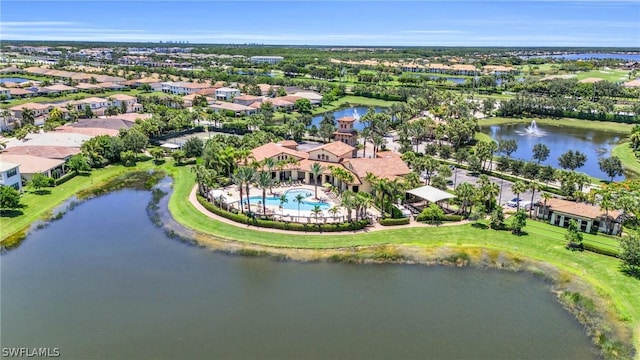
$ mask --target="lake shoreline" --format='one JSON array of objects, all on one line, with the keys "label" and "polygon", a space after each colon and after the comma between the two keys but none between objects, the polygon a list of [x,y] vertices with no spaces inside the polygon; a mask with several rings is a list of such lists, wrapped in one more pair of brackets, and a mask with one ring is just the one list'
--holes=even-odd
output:
[{"label": "lake shoreline", "polygon": [[481,269],[495,269],[530,273],[548,283],[558,302],[580,322],[594,345],[605,359],[618,359],[633,358],[634,350],[632,346],[633,332],[629,325],[619,319],[617,314],[611,308],[611,300],[601,295],[589,284],[577,275],[562,270],[549,263],[531,258],[515,253],[481,246],[465,245],[438,247],[421,244],[381,245],[358,246],[326,249],[286,248],[252,244],[240,241],[224,239],[187,228],[176,220],[168,208],[169,200],[173,195],[171,188],[167,187],[163,191],[164,195],[154,197],[147,208],[150,219],[170,237],[191,245],[232,256],[269,257],[275,261],[322,262],[334,262],[356,264],[382,264],[386,263],[412,265],[470,267]]}]

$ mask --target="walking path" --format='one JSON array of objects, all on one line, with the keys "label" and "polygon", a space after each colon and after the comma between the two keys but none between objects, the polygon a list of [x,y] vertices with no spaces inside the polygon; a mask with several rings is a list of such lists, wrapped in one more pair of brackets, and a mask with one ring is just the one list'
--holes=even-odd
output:
[{"label": "walking path", "polygon": [[466,220],[455,222],[449,222],[438,225],[425,224],[420,222],[412,221],[407,225],[383,226],[376,222],[364,229],[352,231],[337,232],[304,232],[260,227],[239,223],[234,221],[212,213],[200,204],[196,196],[197,192],[197,185],[195,185],[189,196],[189,201],[196,209],[209,218],[231,225],[244,228],[253,228],[258,231],[287,234],[299,235],[302,233],[308,235],[329,236],[347,232],[354,233],[367,233],[373,231],[389,230],[391,229],[411,227],[429,227],[452,226],[456,226],[469,223],[470,221]]}]

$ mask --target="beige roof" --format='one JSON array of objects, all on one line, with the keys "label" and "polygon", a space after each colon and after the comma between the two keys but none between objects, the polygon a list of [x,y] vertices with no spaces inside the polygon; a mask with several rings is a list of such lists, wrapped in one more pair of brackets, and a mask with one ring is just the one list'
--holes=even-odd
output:
[{"label": "beige roof", "polygon": [[391,179],[408,174],[411,171],[401,158],[391,156],[393,157],[377,158],[363,158],[345,159],[343,163],[345,167],[355,173],[358,177],[362,178],[366,177],[367,173],[371,173],[377,177]]},{"label": "beige roof", "polygon": [[[547,206],[549,206],[551,210],[560,212],[585,218],[595,219],[606,215],[606,211],[602,210],[599,206],[592,205],[585,203],[581,203],[554,198],[547,200]],[[614,218],[616,218],[621,215],[621,212],[616,210],[609,210],[608,215]]]},{"label": "beige roof", "polygon": [[14,66],[9,66],[11,67],[7,67],[0,70],[0,73],[14,73],[23,72],[23,70],[18,68]]},{"label": "beige roof", "polygon": [[49,104],[35,103],[25,103],[23,104],[17,105],[13,107],[9,108],[9,110],[16,111],[20,111],[24,109],[41,110],[47,109],[53,106]]},{"label": "beige roof", "polygon": [[66,159],[66,158],[77,154],[82,151],[78,148],[62,146],[32,146],[26,145],[24,146],[19,146],[8,148],[3,150],[2,154],[13,155],[30,155],[47,158],[56,159]]},{"label": "beige roof", "polygon": [[23,174],[27,174],[42,173],[62,165],[66,162],[59,159],[53,159],[30,155],[16,155],[0,154],[0,161],[14,163],[20,165],[20,172]]},{"label": "beige roof", "polygon": [[101,87],[97,85],[86,83],[81,83],[77,85],[76,84],[75,88],[83,90],[86,89],[101,89]]},{"label": "beige roof", "polygon": [[452,67],[450,68],[454,70],[467,71],[477,71],[476,67],[472,65],[466,64],[458,64],[450,66]]},{"label": "beige roof", "polygon": [[79,134],[94,137],[104,135],[113,136],[117,136],[119,133],[119,131],[115,129],[99,128],[94,128],[90,127],[82,128],[75,127],[63,125],[56,128],[54,133],[58,133]]},{"label": "beige roof", "polygon": [[299,96],[288,95],[286,96],[279,97],[276,99],[284,100],[290,102],[295,103],[296,100],[301,99],[303,98]]},{"label": "beige roof", "polygon": [[[298,165],[289,165],[284,169],[291,169],[295,168],[295,169],[307,172],[311,172],[311,167],[314,163],[318,163],[324,168],[321,174],[330,175],[331,173],[331,167],[335,167],[342,168],[350,172],[349,169],[345,168],[342,164],[318,160],[302,159]],[[350,183],[353,185],[358,185],[362,184],[358,176],[354,176],[353,182]]]},{"label": "beige roof", "polygon": [[357,120],[354,117],[350,116],[344,116],[346,117],[342,117],[336,120],[339,122],[354,122]]},{"label": "beige roof", "polygon": [[339,141],[335,141],[312,149],[308,151],[311,152],[319,150],[324,150],[339,157],[341,157],[352,152],[355,148],[345,143]]},{"label": "beige roof", "polygon": [[110,119],[119,119],[130,122],[134,122],[137,120],[145,120],[150,118],[153,116],[150,114],[128,113],[125,113],[125,114],[114,115],[110,116],[106,116],[105,118]]},{"label": "beige roof", "polygon": [[224,102],[218,102],[208,106],[215,109],[217,109],[228,110],[236,112],[241,111],[254,111],[255,109],[251,107],[239,104],[230,103]]},{"label": "beige roof", "polygon": [[276,156],[280,154],[284,154],[301,159],[305,159],[309,156],[307,153],[295,150],[293,150],[279,144],[273,143],[268,143],[263,145],[252,150],[252,153],[256,161],[261,161],[266,158],[270,158]]},{"label": "beige roof", "polygon": [[19,164],[16,164],[4,161],[0,161],[0,172],[2,172],[13,169],[14,168],[19,167]]},{"label": "beige roof", "polygon": [[247,95],[240,95],[242,96],[238,96],[234,97],[234,102],[235,100],[248,101],[253,101],[251,102],[257,101],[261,101],[263,98],[259,96]]},{"label": "beige roof", "polygon": [[46,86],[48,87],[43,87],[44,90],[51,91],[71,91],[76,90],[76,88],[69,86],[61,84],[54,84],[56,85]]},{"label": "beige roof", "polygon": [[20,88],[12,88],[10,89],[9,90],[11,95],[14,96],[18,96],[25,95],[36,94],[32,91]]}]

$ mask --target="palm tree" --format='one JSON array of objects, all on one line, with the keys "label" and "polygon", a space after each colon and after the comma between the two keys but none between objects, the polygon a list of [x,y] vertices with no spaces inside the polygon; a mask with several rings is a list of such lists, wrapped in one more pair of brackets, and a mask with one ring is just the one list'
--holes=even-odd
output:
[{"label": "palm tree", "polygon": [[234,174],[232,174],[231,181],[238,187],[240,198],[240,205],[239,203],[241,213],[244,213],[243,208],[243,191],[244,179],[241,168],[238,168]]},{"label": "palm tree", "polygon": [[357,192],[354,199],[354,204],[356,207],[356,220],[364,218],[368,209],[371,205],[372,201],[372,197],[369,193],[363,192]]},{"label": "palm tree", "polygon": [[348,190],[342,194],[341,201],[341,206],[345,208],[347,211],[347,217],[348,221],[351,221],[351,212],[354,208],[355,204],[354,203],[354,194],[352,191]]},{"label": "palm tree", "polygon": [[281,195],[280,195],[279,199],[281,211],[282,216],[284,212],[283,204],[285,203],[288,203],[288,199],[286,195],[287,194],[283,194]]},{"label": "palm tree", "polygon": [[534,181],[529,184],[529,188],[532,192],[531,201],[529,212],[529,217],[532,218],[532,213],[534,206],[533,207],[534,202],[534,199],[536,191],[540,191],[542,188],[541,184],[535,181]]},{"label": "palm tree", "polygon": [[318,178],[320,175],[325,169],[325,167],[320,164],[321,163],[315,162],[311,165],[310,171],[312,176],[314,180],[314,184],[315,192],[314,197],[315,199],[319,198],[317,196]]},{"label": "palm tree", "polygon": [[311,211],[315,218],[317,224],[318,222],[318,217],[322,212],[322,210],[319,205],[314,205],[314,207]]},{"label": "palm tree", "polygon": [[22,120],[21,125],[34,125],[35,121],[35,114],[34,110],[27,108],[23,108],[22,111]]},{"label": "palm tree", "polygon": [[328,210],[328,213],[335,218],[340,212],[340,209],[336,206],[334,206]]},{"label": "palm tree", "polygon": [[266,189],[270,187],[272,185],[273,181],[273,180],[270,173],[262,172],[260,173],[259,173],[256,180],[257,184],[262,190],[262,196],[263,214],[266,215]]},{"label": "palm tree", "polygon": [[[513,182],[512,189],[513,193],[515,194],[517,199],[519,199],[519,195],[524,192],[528,189],[528,185],[521,181],[519,180],[514,183]],[[516,201],[516,210],[519,210],[520,200]]]},{"label": "palm tree", "polygon": [[363,158],[366,158],[366,150],[367,140],[371,135],[371,130],[369,127],[365,127],[364,129],[360,131],[360,136],[363,140]]},{"label": "palm tree", "polygon": [[256,180],[256,177],[257,173],[255,169],[251,167],[244,167],[245,170],[243,171],[245,178],[245,183],[244,181],[246,192],[247,200],[247,204],[250,210],[250,187],[252,183]]},{"label": "palm tree", "polygon": [[294,199],[293,201],[296,203],[297,203],[298,211],[298,217],[300,217],[300,207],[303,202],[304,204],[304,196],[301,194],[297,194]]},{"label": "palm tree", "polygon": [[475,195],[476,190],[470,183],[464,182],[455,188],[455,192],[456,196],[461,200],[462,204],[461,212],[462,212],[463,216],[466,212],[467,204],[471,202]]}]

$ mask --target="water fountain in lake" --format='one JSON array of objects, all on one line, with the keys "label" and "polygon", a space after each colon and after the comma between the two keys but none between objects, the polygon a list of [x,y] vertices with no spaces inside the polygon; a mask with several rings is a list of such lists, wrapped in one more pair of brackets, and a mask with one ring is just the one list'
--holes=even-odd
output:
[{"label": "water fountain in lake", "polygon": [[357,110],[357,109],[354,108],[353,113],[353,115],[352,115],[355,120],[358,121],[360,120],[360,115]]},{"label": "water fountain in lake", "polygon": [[536,123],[535,120],[532,120],[530,125],[528,126],[523,130],[516,130],[516,133],[523,136],[530,136],[541,137],[547,134],[543,131],[538,128]]}]

